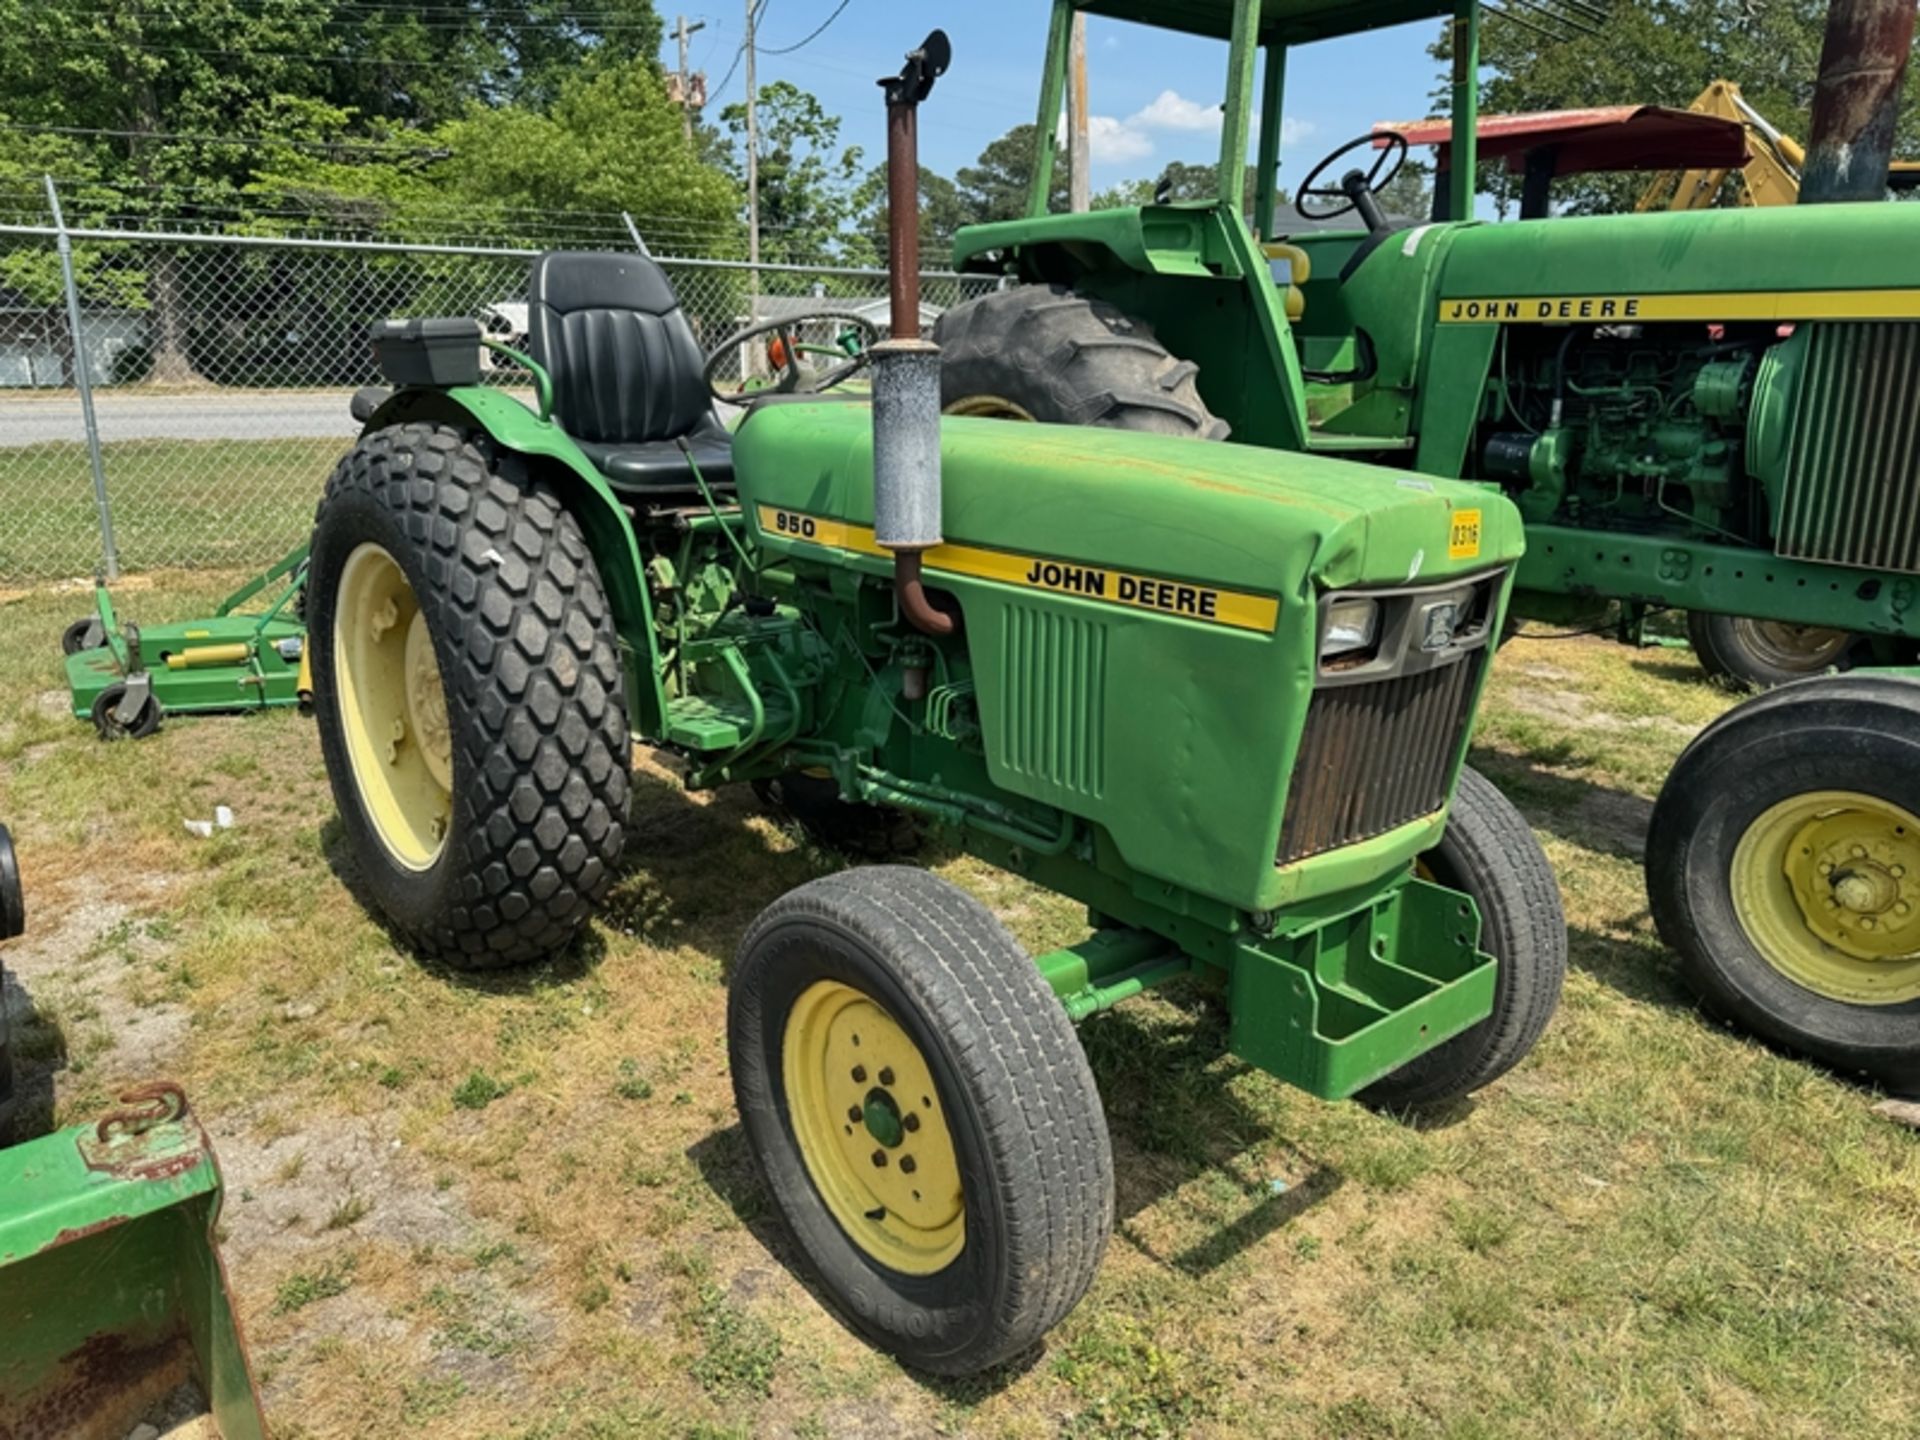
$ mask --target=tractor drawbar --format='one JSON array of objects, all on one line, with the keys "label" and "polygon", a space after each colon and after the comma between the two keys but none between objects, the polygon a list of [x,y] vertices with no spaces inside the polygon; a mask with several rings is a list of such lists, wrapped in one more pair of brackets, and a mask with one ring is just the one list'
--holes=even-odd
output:
[{"label": "tractor drawbar", "polygon": [[940,347],[919,336],[917,107],[949,64],[950,46],[945,33],[937,29],[908,57],[900,75],[883,78],[888,116],[890,335],[872,348],[875,539],[895,558],[895,590],[901,612],[921,632],[941,637],[954,631],[953,619],[930,605],[921,580],[922,553],[941,543],[940,412]]}]

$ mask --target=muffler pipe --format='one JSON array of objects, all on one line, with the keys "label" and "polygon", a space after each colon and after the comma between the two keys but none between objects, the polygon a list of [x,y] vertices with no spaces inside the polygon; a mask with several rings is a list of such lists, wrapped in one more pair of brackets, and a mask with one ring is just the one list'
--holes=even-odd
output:
[{"label": "muffler pipe", "polygon": [[953,633],[954,619],[930,605],[921,576],[923,552],[942,543],[940,455],[940,351],[919,335],[919,292],[917,108],[949,64],[951,49],[945,33],[937,29],[908,57],[900,74],[882,79],[888,115],[888,151],[890,335],[872,348],[875,542],[894,555],[896,599],[901,612],[917,630],[936,637]]}]

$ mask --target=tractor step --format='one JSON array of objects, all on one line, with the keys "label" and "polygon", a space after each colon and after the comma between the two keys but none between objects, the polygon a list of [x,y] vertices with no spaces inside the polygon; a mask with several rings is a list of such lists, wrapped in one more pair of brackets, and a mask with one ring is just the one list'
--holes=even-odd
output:
[{"label": "tractor step", "polygon": [[1308,448],[1314,453],[1368,453],[1413,450],[1417,443],[1414,437],[1391,437],[1313,430],[1308,434]]},{"label": "tractor step", "polygon": [[787,728],[790,719],[784,707],[768,705],[758,726],[752,707],[744,700],[732,700],[703,695],[689,695],[670,699],[667,715],[667,738],[673,744],[699,753],[713,753],[735,750],[769,732],[777,733]]}]

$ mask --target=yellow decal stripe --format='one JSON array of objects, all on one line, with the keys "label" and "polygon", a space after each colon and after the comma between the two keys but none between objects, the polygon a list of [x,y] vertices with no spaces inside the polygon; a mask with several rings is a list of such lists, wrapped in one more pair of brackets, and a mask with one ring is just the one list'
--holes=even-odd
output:
[{"label": "yellow decal stripe", "polygon": [[[1277,622],[1278,601],[1274,598],[1105,568],[964,545],[944,544],[927,551],[923,563],[930,569],[1263,633],[1272,633]],[[871,528],[766,505],[758,506],[758,523],[764,534],[870,555],[888,554],[875,541]]]},{"label": "yellow decal stripe", "polygon": [[1561,295],[1557,296],[1445,298],[1439,302],[1438,318],[1441,323],[1532,323],[1670,321],[1769,321],[1891,319],[1920,318],[1920,289],[1904,290],[1828,290],[1793,292],[1764,291],[1719,293]]}]

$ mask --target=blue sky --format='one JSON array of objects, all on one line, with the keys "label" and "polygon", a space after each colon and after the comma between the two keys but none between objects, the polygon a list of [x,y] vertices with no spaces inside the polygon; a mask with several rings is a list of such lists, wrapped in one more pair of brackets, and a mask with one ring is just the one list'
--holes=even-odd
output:
[{"label": "blue sky", "polygon": [[[761,55],[759,83],[783,78],[811,91],[842,120],[841,140],[862,147],[868,164],[884,158],[884,112],[875,79],[898,69],[903,55],[935,25],[948,30],[955,60],[921,115],[921,162],[946,174],[972,162],[989,141],[1033,116],[1049,9],[1044,0],[850,1],[845,12],[817,39],[790,56]],[[1089,20],[1089,89],[1095,189],[1130,178],[1156,176],[1169,160],[1210,161],[1217,157],[1217,108],[1224,88],[1226,46],[1095,17]],[[1427,115],[1439,70],[1424,51],[1439,29],[1435,21],[1304,47],[1290,58],[1285,114],[1289,142],[1282,153],[1281,180],[1290,186],[1321,156],[1381,120]],[[727,9],[685,10],[689,20],[707,22],[690,44],[691,65],[717,87],[736,57],[744,31],[744,1]],[[767,0],[758,28],[762,51],[799,42],[828,16],[837,0]],[[744,72],[737,68],[725,88],[709,97],[715,106],[744,96]],[[661,55],[669,69],[678,62],[670,35]],[[670,0],[658,0],[669,28],[678,13]]]}]

